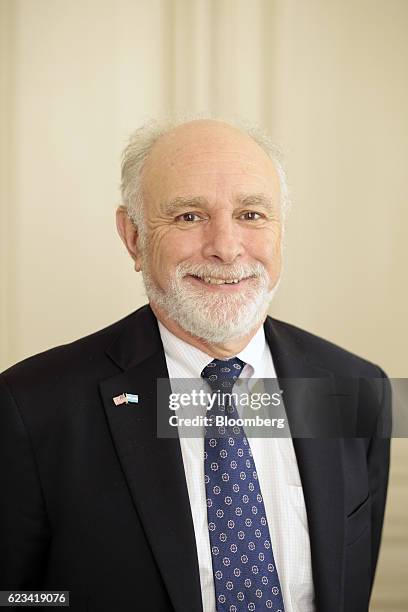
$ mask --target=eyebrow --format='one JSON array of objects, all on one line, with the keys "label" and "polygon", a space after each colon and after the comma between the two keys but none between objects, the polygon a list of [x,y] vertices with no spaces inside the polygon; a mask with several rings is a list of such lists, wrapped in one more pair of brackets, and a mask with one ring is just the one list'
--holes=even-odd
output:
[{"label": "eyebrow", "polygon": [[198,196],[196,197],[177,197],[170,201],[164,204],[163,208],[165,212],[169,214],[173,214],[177,212],[186,208],[193,207],[202,207],[208,204],[207,200],[202,197]]},{"label": "eyebrow", "polygon": [[255,207],[260,206],[270,210],[274,209],[273,203],[270,197],[262,193],[256,193],[254,194],[238,194],[237,201],[241,206],[250,207],[254,206]]},{"label": "eyebrow", "polygon": [[[189,196],[185,197],[179,196],[164,204],[163,207],[164,212],[168,214],[174,214],[181,210],[191,207],[204,207],[208,206],[208,201],[206,198],[199,196]],[[236,202],[236,207],[258,207],[260,206],[272,211],[274,208],[271,198],[262,193],[256,193],[252,194],[238,194],[235,200]]]}]

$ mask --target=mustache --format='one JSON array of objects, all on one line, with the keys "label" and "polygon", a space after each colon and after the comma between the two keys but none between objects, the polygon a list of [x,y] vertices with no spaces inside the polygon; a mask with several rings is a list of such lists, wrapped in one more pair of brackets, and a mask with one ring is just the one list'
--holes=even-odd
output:
[{"label": "mustache", "polygon": [[194,264],[186,262],[183,262],[176,267],[176,274],[179,279],[187,275],[196,276],[201,278],[208,277],[213,277],[225,280],[231,280],[235,279],[242,280],[248,278],[267,278],[267,273],[265,268],[261,263],[247,264],[234,264],[230,265],[220,264]]}]

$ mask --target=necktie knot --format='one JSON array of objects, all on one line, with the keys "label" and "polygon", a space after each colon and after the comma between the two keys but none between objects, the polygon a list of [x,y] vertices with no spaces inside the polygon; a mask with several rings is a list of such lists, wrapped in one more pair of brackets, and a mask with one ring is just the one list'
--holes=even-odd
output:
[{"label": "necktie knot", "polygon": [[227,391],[231,389],[242,372],[243,368],[247,364],[237,357],[226,360],[221,360],[215,359],[211,362],[202,370],[201,375],[210,385],[213,391],[218,391],[222,390]]}]

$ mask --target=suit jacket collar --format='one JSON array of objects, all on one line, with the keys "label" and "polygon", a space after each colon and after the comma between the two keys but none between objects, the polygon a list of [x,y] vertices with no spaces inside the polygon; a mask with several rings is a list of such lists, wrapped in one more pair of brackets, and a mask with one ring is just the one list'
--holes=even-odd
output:
[{"label": "suit jacket collar", "polygon": [[[163,348],[156,317],[148,304],[130,315],[120,333],[106,350],[107,354],[121,369],[126,370],[139,364],[159,352],[163,352]],[[167,368],[165,372],[167,376]]]},{"label": "suit jacket collar", "polygon": [[[126,325],[106,353],[124,371],[100,384],[101,393],[113,439],[135,508],[141,521],[176,612],[201,612],[202,604],[195,538],[179,440],[157,438],[156,379],[168,377],[164,353],[156,319],[149,306],[145,306],[130,316]],[[344,490],[340,439],[298,439],[293,440],[303,488],[308,519],[316,602],[318,612],[334,612],[341,609],[342,593],[344,542]],[[296,333],[268,317],[265,323],[265,334],[270,347],[280,384],[285,389],[285,379],[293,377],[315,378],[332,376],[328,371],[313,363],[297,344]],[[289,419],[307,407],[302,396],[284,400]],[[111,398],[124,392],[138,393],[140,404],[115,406]]]}]

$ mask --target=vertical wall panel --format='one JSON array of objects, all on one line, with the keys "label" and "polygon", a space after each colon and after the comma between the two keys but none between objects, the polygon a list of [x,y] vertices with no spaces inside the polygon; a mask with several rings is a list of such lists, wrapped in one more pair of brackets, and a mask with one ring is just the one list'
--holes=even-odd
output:
[{"label": "vertical wall panel", "polygon": [[213,88],[212,93],[214,110],[217,114],[227,117],[239,116],[255,122],[261,122],[263,118],[265,91],[267,83],[265,76],[265,63],[266,59],[263,45],[265,0],[255,0],[249,3],[244,0],[221,0],[212,2],[212,27],[213,35],[212,60],[213,74],[212,78]]},{"label": "vertical wall panel", "polygon": [[172,36],[172,63],[171,96],[168,110],[181,115],[195,113],[207,113],[211,111],[212,101],[211,76],[213,68],[211,61],[212,56],[211,19],[211,4],[206,0],[173,0],[171,16]]},{"label": "vertical wall panel", "polygon": [[12,171],[12,165],[10,157],[12,142],[10,126],[12,118],[13,106],[13,99],[11,93],[13,61],[12,37],[11,33],[12,25],[12,0],[0,0],[0,371],[6,367],[9,363],[11,344],[13,338],[12,331],[13,290],[12,280],[13,276],[13,259],[12,255],[13,233],[12,219],[13,215],[13,204],[11,189],[10,175]]},{"label": "vertical wall panel", "polygon": [[163,112],[168,106],[170,76],[166,60],[171,32],[166,1],[143,3],[88,0],[84,2],[66,2],[62,0],[38,0],[34,3],[15,0],[14,57],[14,120],[11,126],[15,150],[13,187],[17,229],[13,244],[17,258],[13,275],[16,280],[16,308],[13,315],[17,335],[9,353],[10,363],[55,344],[73,339],[115,320],[145,301],[141,281],[133,272],[131,263],[116,235],[114,220],[115,205],[119,202],[120,152],[130,131],[148,116]]},{"label": "vertical wall panel", "polygon": [[408,320],[401,313],[408,310],[408,291],[401,282],[402,264],[407,258],[407,246],[401,228],[406,227],[408,190],[404,170],[408,157],[408,85],[406,75],[408,60],[406,30],[408,23],[408,4],[397,0],[387,3],[366,1],[324,2],[319,0],[303,3],[292,0],[275,2],[277,29],[272,131],[285,149],[294,202],[293,210],[288,227],[285,277],[273,312],[383,364],[390,376],[406,376],[405,342],[408,336]]}]

